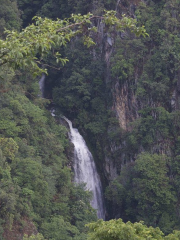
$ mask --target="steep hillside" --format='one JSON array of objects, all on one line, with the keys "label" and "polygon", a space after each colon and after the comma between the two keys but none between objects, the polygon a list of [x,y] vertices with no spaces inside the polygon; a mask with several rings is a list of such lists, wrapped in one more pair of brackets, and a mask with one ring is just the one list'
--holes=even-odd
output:
[{"label": "steep hillside", "polygon": [[[44,98],[41,98],[38,82],[41,76],[34,79],[31,75],[29,66],[24,70],[14,70],[1,65],[0,92],[0,198],[0,239],[22,239],[25,232],[29,235],[39,232],[47,239],[73,240],[87,239],[85,224],[96,219],[96,215],[90,204],[91,195],[83,186],[76,186],[73,182],[72,153],[73,147],[69,142],[67,135],[67,130],[58,119],[53,118],[48,110],[53,106],[59,115],[63,114],[70,119],[84,137],[95,159],[96,165],[102,182],[106,208],[106,220],[119,217],[126,221],[136,222],[142,219],[148,226],[159,227],[167,234],[176,229],[180,229],[180,215],[179,211],[180,193],[179,185],[180,136],[180,72],[179,68],[180,54],[180,1],[168,0],[148,0],[144,1],[132,0],[93,0],[57,1],[53,0],[37,1],[16,0],[3,2],[0,12],[1,18],[0,29],[1,39],[6,37],[5,28],[19,30],[31,23],[34,15],[55,19],[69,17],[71,13],[80,13],[85,14],[90,11],[97,15],[102,15],[104,9],[115,10],[119,18],[124,14],[137,19],[138,26],[144,25],[149,36],[140,38],[128,29],[116,31],[111,27],[106,27],[100,18],[93,20],[91,26],[97,26],[97,32],[92,32],[90,36],[96,43],[88,48],[83,43],[82,38],[78,35],[65,46],[58,47],[62,57],[66,57],[70,60],[63,66],[55,62],[53,56],[55,49],[46,55],[46,61],[42,67],[47,67],[48,71],[45,82]],[[39,239],[43,239],[42,235],[37,235]],[[87,26],[83,28],[88,31]]]}]

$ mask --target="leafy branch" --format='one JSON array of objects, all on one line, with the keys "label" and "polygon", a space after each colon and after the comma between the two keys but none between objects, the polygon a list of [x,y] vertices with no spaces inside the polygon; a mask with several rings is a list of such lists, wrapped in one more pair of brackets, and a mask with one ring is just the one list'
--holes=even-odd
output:
[{"label": "leafy branch", "polygon": [[58,19],[54,21],[50,19],[38,17],[34,17],[35,23],[27,27],[20,32],[7,30],[4,32],[8,35],[5,40],[0,39],[0,66],[7,64],[11,67],[15,69],[21,68],[23,69],[30,68],[34,74],[34,75],[38,75],[43,72],[47,73],[47,69],[42,69],[39,63],[42,59],[46,59],[46,58],[51,51],[55,52],[54,56],[57,63],[64,65],[68,60],[67,58],[63,58],[59,52],[55,51],[58,47],[64,46],[74,37],[80,34],[85,36],[84,41],[88,47],[93,45],[94,43],[91,37],[89,37],[89,33],[98,29],[93,26],[93,20],[100,19],[107,26],[112,26],[118,31],[128,28],[138,36],[142,35],[145,36],[147,35],[143,25],[142,27],[137,27],[137,23],[135,19],[130,18],[123,16],[122,19],[117,19],[115,11],[108,11],[102,16],[94,16],[90,13],[86,15],[76,15],[72,14],[71,18],[65,19],[64,20]]}]

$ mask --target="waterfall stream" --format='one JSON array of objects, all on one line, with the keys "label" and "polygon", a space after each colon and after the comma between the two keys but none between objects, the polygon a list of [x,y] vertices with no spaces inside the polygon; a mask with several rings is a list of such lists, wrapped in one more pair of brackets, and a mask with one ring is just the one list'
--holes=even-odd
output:
[{"label": "waterfall stream", "polygon": [[45,74],[43,73],[40,80],[39,81],[39,87],[41,92],[41,96],[43,99],[44,95],[45,81]]},{"label": "waterfall stream", "polygon": [[[93,196],[91,202],[90,202],[92,207],[97,210],[97,215],[99,219],[105,219],[105,210],[102,191],[102,187],[99,175],[98,175],[95,163],[93,157],[86,144],[85,141],[78,131],[77,129],[72,127],[72,122],[65,117],[63,117],[66,121],[68,124],[70,129],[70,133],[69,136],[71,141],[74,145],[74,180],[77,184],[81,183],[85,183],[86,185],[86,189],[90,191],[92,191]],[[42,94],[41,97],[44,97],[45,74],[43,74],[39,82],[39,84],[40,90]],[[51,112],[51,116],[56,117],[55,112],[52,108]]]},{"label": "waterfall stream", "polygon": [[94,161],[93,157],[86,144],[85,141],[78,131],[77,129],[72,127],[72,122],[66,118],[64,117],[63,117],[67,122],[69,124],[70,130],[69,138],[70,136],[71,141],[74,145],[74,180],[77,183],[86,183],[86,189],[92,191],[93,195],[93,197],[91,201],[91,206],[95,209],[97,209],[97,214],[98,218],[100,218],[104,219],[105,217],[104,203],[103,202],[102,187],[99,175],[98,175],[96,167]]}]

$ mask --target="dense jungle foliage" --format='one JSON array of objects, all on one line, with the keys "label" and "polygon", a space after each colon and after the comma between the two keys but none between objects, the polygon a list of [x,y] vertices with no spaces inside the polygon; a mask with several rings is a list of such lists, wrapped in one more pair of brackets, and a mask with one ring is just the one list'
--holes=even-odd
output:
[{"label": "dense jungle foliage", "polygon": [[[90,205],[91,193],[85,190],[84,185],[76,186],[72,183],[73,175],[71,169],[71,162],[67,158],[65,153],[69,147],[66,128],[53,118],[50,113],[46,108],[50,104],[49,100],[42,99],[38,83],[38,78],[33,78],[29,72],[28,65],[26,71],[14,70],[3,64],[0,68],[1,73],[0,82],[1,87],[0,96],[0,156],[0,239],[16,239],[25,232],[36,233],[37,231],[41,233],[38,237],[42,238],[42,234],[47,239],[66,239],[86,239],[86,233],[85,224],[97,219],[95,210]],[[4,28],[20,30],[22,22],[16,1],[3,1],[1,8],[2,16],[1,27],[1,37],[5,38]],[[28,231],[24,229],[30,228]]]},{"label": "dense jungle foliage", "polygon": [[[180,85],[180,73],[179,69],[180,57],[180,1],[168,0],[124,1],[109,0],[89,1],[81,0],[40,0],[33,1],[27,0],[1,0],[0,19],[0,35],[3,40],[6,36],[4,29],[15,30],[19,31],[33,22],[32,18],[36,15],[53,19],[70,17],[71,12],[85,14],[90,11],[96,14],[102,14],[103,9],[116,9],[119,15],[125,12],[129,15],[137,18],[139,25],[144,25],[150,37],[138,37],[128,31],[122,32],[103,32],[93,33],[92,37],[96,44],[88,48],[84,45],[81,38],[77,37],[66,46],[59,47],[62,57],[67,57],[70,61],[58,71],[59,65],[53,58],[53,52],[45,56],[48,64],[48,75],[46,79],[45,99],[40,98],[40,92],[37,78],[33,78],[30,67],[27,65],[25,70],[14,70],[4,65],[0,66],[0,161],[0,239],[11,240],[10,231],[17,240],[16,234],[25,232],[26,225],[32,225],[31,232],[39,232],[37,236],[24,236],[24,240],[30,239],[35,240],[47,239],[56,240],[87,239],[87,231],[85,224],[96,220],[96,214],[89,203],[92,194],[84,190],[84,186],[75,186],[73,182],[72,163],[67,157],[70,150],[66,128],[53,118],[47,109],[52,101],[56,111],[69,117],[82,133],[94,155],[103,184],[106,199],[107,219],[114,218],[122,218],[125,222],[130,221],[134,223],[141,220],[148,226],[159,227],[166,235],[175,230],[180,230],[180,213],[179,209],[180,195],[180,111],[179,107]],[[153,239],[179,239],[179,231],[165,237],[159,229],[149,228],[142,224],[124,224],[120,219],[116,228],[123,229],[122,234],[115,230],[116,220],[105,223],[101,222],[88,226],[91,230],[90,239],[127,239],[127,234],[134,239],[147,239],[148,235]],[[121,91],[126,88],[128,101],[127,122],[126,130],[118,122],[116,110],[114,110],[115,92],[117,88]],[[116,178],[110,181],[105,168],[105,157],[115,165],[117,172]],[[112,50],[110,62],[106,57],[108,50]],[[106,44],[109,37],[113,43],[113,47]],[[94,20],[94,25],[99,26],[99,22]],[[106,233],[105,229],[111,230]]]}]

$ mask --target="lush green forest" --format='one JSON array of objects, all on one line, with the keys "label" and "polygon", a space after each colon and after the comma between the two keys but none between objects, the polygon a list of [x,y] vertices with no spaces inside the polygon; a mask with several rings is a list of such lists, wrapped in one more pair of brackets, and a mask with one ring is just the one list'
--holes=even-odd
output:
[{"label": "lush green forest", "polygon": [[[0,145],[0,240],[18,239],[31,240],[86,240],[89,227],[89,240],[134,239],[180,239],[180,212],[179,208],[180,200],[180,60],[180,0],[174,0],[125,0],[121,1],[111,0],[58,0],[1,0],[0,17]],[[97,221],[96,212],[90,205],[91,193],[85,190],[85,185],[76,186],[73,182],[72,146],[68,139],[67,129],[60,120],[51,116],[49,109],[53,106],[58,114],[67,116],[80,131],[92,152],[102,181],[106,208],[106,220],[114,219],[118,220],[91,222]],[[88,22],[91,15],[84,16],[76,15],[68,21],[71,14],[86,14],[91,11],[95,16],[103,16],[105,10],[116,10],[116,17],[121,19],[123,14],[132,18],[121,21],[118,28],[112,27],[114,18],[108,18],[104,24],[99,17]],[[41,98],[38,82],[43,71],[47,72],[45,88],[45,98]],[[137,34],[145,31],[140,26],[144,26],[148,34]],[[69,23],[76,27],[66,29]],[[136,27],[133,19],[138,21]],[[32,19],[35,15],[40,18]],[[57,34],[57,28],[61,33]]]}]

